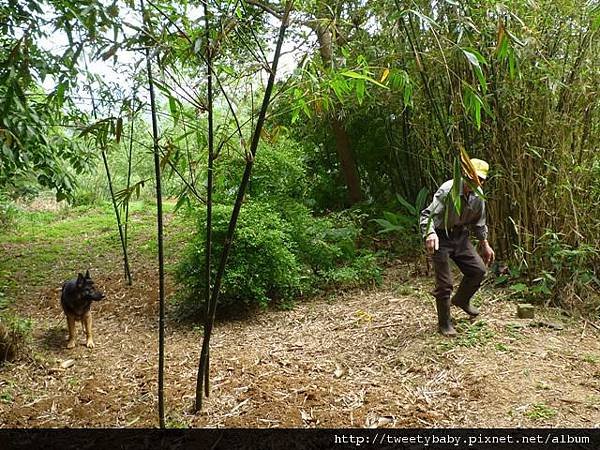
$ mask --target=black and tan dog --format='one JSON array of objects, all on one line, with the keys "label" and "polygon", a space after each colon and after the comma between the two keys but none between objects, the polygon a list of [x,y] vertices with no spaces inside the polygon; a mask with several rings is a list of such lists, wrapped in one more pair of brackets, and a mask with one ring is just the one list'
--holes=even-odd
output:
[{"label": "black and tan dog", "polygon": [[91,306],[93,301],[98,301],[104,298],[103,294],[95,288],[94,283],[91,278],[88,270],[84,276],[80,272],[77,278],[65,282],[62,287],[61,302],[62,307],[67,319],[69,335],[67,344],[67,348],[74,348],[76,336],[75,325],[75,321],[81,321],[85,330],[86,336],[86,345],[89,349],[94,347],[92,328]]}]

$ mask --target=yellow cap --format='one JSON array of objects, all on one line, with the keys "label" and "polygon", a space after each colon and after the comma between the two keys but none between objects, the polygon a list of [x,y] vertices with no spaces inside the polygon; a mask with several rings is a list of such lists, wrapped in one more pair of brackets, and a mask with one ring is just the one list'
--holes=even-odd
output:
[{"label": "yellow cap", "polygon": [[480,159],[472,158],[470,161],[475,169],[476,173],[479,178],[486,179],[487,177],[488,172],[489,168],[489,164],[487,162]]}]

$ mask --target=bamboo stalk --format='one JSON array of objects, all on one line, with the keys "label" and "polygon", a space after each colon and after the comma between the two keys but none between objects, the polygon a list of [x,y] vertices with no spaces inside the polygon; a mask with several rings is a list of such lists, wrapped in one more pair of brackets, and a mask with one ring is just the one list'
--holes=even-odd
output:
[{"label": "bamboo stalk", "polygon": [[[198,377],[200,384],[197,389],[202,391],[209,363],[209,351],[210,339],[214,323],[220,288],[226,265],[229,252],[233,241],[233,237],[246,189],[249,182],[261,134],[275,81],[275,77],[285,33],[288,26],[288,19],[294,0],[289,0],[286,5],[286,10],[279,29],[279,34],[267,84],[261,107],[252,138],[249,154],[247,158],[245,170],[241,180],[222,251],[219,266],[215,278],[210,301],[208,320],[205,327],[200,360],[200,373]],[[202,407],[201,397],[197,401],[198,410]]]},{"label": "bamboo stalk", "polygon": [[[163,216],[159,141],[158,128],[158,121],[156,111],[156,103],[151,59],[149,47],[145,47],[146,65],[150,98],[152,126],[153,146],[156,192],[157,214],[157,235],[158,255],[159,277],[159,314],[158,371],[158,390],[159,424],[160,428],[165,428],[164,385],[164,362],[165,340],[164,326],[165,318],[165,288],[164,265],[163,232]],[[141,12],[142,12],[144,25],[148,34],[150,27],[145,13],[144,0],[140,0]]]}]

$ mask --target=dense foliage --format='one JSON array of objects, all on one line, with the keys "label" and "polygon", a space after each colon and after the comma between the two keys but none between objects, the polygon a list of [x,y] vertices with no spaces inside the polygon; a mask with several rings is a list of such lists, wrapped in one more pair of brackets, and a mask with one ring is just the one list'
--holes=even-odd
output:
[{"label": "dense foliage", "polygon": [[[304,156],[299,145],[282,138],[276,144],[263,145],[256,162],[254,176],[243,206],[223,282],[219,308],[226,311],[232,308],[261,305],[265,306],[274,302],[283,306],[290,305],[293,300],[325,287],[350,287],[378,281],[380,276],[376,258],[372,252],[357,247],[361,229],[349,214],[316,218],[302,201],[311,196]],[[176,276],[184,290],[182,298],[188,301],[184,304],[197,312],[204,312],[205,260],[206,212],[201,207],[188,211],[198,222],[196,235],[186,250],[176,271]],[[213,251],[217,256],[221,254],[231,211],[231,193],[241,170],[241,158],[233,157],[216,176],[217,202],[213,210]]]},{"label": "dense foliage", "polygon": [[[330,183],[329,193],[347,185],[346,165],[340,156],[340,142],[345,143],[358,173],[363,197],[388,209],[387,218],[406,212],[395,196],[399,195],[413,205],[422,186],[434,192],[441,183],[452,177],[452,163],[462,147],[471,155],[491,162],[491,178],[486,185],[492,244],[511,269],[512,279],[537,292],[536,300],[568,307],[583,306],[597,297],[600,273],[599,156],[600,111],[597,106],[600,74],[597,62],[600,22],[600,9],[596,2],[570,1],[511,2],[510,6],[491,1],[474,3],[389,1],[383,2],[347,2],[329,2],[332,8],[319,11],[321,23],[327,23],[333,40],[326,41],[318,32],[316,38],[321,45],[328,44],[329,58],[315,57],[300,70],[301,84],[281,105],[295,101],[297,105],[290,122],[310,120],[311,126],[293,126],[296,138],[315,144],[319,150],[312,153]],[[340,207],[340,197],[330,194],[320,208]],[[344,124],[345,138],[332,126],[332,116]]]},{"label": "dense foliage", "polygon": [[[461,149],[490,162],[492,170],[486,188],[492,244],[510,269],[498,282],[512,287],[516,296],[566,307],[597,308],[600,285],[600,153],[599,64],[600,10],[597,3],[582,0],[497,2],[327,0],[295,2],[290,44],[298,63],[289,79],[280,78],[271,115],[261,135],[263,143],[246,197],[226,287],[230,299],[285,299],[337,278],[334,272],[357,261],[356,241],[365,230],[342,212],[352,206],[370,214],[366,222],[407,247],[421,246],[414,220],[423,200],[424,187],[430,196],[443,181],[452,177],[453,162]],[[139,87],[140,49],[150,48],[158,64],[157,87],[161,94],[160,146],[166,193],[203,221],[202,205],[206,197],[208,142],[206,56],[214,57],[216,137],[215,174],[215,250],[218,254],[225,219],[245,165],[264,80],[256,75],[268,65],[273,19],[281,18],[283,2],[258,0],[210,4],[208,46],[198,11],[186,2],[156,1],[146,13],[153,32],[144,34],[128,16],[139,14],[133,1],[113,2],[50,0],[0,4],[0,109],[0,220],[6,225],[14,213],[9,198],[34,194],[41,188],[52,188],[58,198],[86,204],[109,197],[99,151],[107,153],[118,198],[125,206],[127,198],[151,195],[152,162],[146,91]],[[86,60],[126,63],[129,91],[88,76]],[[115,119],[120,116],[122,128],[112,132],[116,144],[81,135],[96,120]],[[201,272],[202,226],[186,256],[183,273]],[[65,46],[48,50],[44,43],[56,29],[66,35]],[[97,95],[97,119],[93,118],[80,96]],[[203,286],[190,280],[195,296]]]}]

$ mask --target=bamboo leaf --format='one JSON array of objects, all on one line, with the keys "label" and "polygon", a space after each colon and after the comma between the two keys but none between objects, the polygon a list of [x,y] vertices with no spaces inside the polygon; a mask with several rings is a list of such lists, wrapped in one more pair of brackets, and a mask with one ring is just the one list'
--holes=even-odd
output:
[{"label": "bamboo leaf", "polygon": [[465,173],[469,179],[473,181],[478,186],[480,186],[479,178],[476,170],[472,163],[468,154],[462,145],[460,148],[460,162],[463,173]]},{"label": "bamboo leaf", "polygon": [[309,107],[306,101],[303,100],[305,99],[300,99],[299,98],[298,103],[302,111],[308,118],[312,118],[312,112]]},{"label": "bamboo leaf", "polygon": [[497,47],[497,55],[500,60],[501,60],[505,59],[508,55],[509,41],[506,37],[507,36],[503,36],[502,41],[499,42],[499,47]]},{"label": "bamboo leaf", "polygon": [[387,86],[370,77],[366,75],[362,74],[352,71],[345,71],[341,73],[341,75],[347,77],[357,79],[368,81],[381,87],[385,89],[389,89]]},{"label": "bamboo leaf", "polygon": [[111,45],[110,49],[103,54],[101,56],[102,60],[106,61],[107,60],[113,56],[115,56],[118,49],[119,49],[120,45],[121,44],[116,44],[112,46]]},{"label": "bamboo leaf", "polygon": [[344,94],[347,88],[347,84],[346,84],[345,80],[341,79],[337,78],[339,79],[335,79],[330,82],[330,86],[333,90],[336,96],[340,102],[344,102]]},{"label": "bamboo leaf", "polygon": [[398,225],[393,224],[387,220],[377,218],[379,219],[372,219],[372,221],[376,223],[382,228],[378,233],[378,234],[382,234],[391,232],[404,230],[404,226]]},{"label": "bamboo leaf", "polygon": [[194,129],[191,130],[186,132],[182,134],[175,137],[174,137],[173,141],[174,143],[178,143],[189,137],[193,135],[198,131]]},{"label": "bamboo leaf", "polygon": [[484,94],[487,90],[487,83],[480,64],[487,64],[487,62],[483,56],[474,49],[460,48],[467,59],[476,75],[477,78]]},{"label": "bamboo leaf", "polygon": [[384,70],[380,79],[380,83],[384,83],[385,81],[388,77],[390,73],[390,70],[388,68],[384,69]]},{"label": "bamboo leaf", "polygon": [[410,214],[414,216],[417,212],[415,206],[410,204],[407,200],[402,197],[401,195],[397,194],[396,196],[398,200],[407,210]]},{"label": "bamboo leaf", "polygon": [[180,208],[184,206],[184,205],[188,207],[191,205],[190,199],[188,193],[188,188],[186,187],[180,195],[174,208],[174,211],[177,212]]},{"label": "bamboo leaf", "polygon": [[490,117],[494,117],[493,113],[487,104],[484,104],[484,100],[475,92],[472,86],[467,83],[463,83],[464,89],[463,98],[463,102],[465,109],[466,113],[472,118],[476,125],[477,129],[480,129],[481,125],[481,110],[483,107],[485,111],[489,113]]},{"label": "bamboo leaf", "polygon": [[141,189],[145,184],[149,180],[145,179],[135,183],[128,188],[123,189],[115,192],[114,196],[117,202],[122,205],[129,202],[132,196],[135,192],[136,198],[139,198]]},{"label": "bamboo leaf", "polygon": [[415,204],[415,208],[418,214],[419,213],[423,210],[429,193],[429,190],[425,187],[423,187],[419,192],[416,199]]},{"label": "bamboo leaf", "polygon": [[157,80],[153,80],[154,86],[156,87],[164,94],[168,97],[172,96],[172,92],[170,88],[166,85]]},{"label": "bamboo leaf", "polygon": [[180,101],[176,98],[174,96],[170,95],[168,98],[170,112],[173,119],[174,125],[176,127],[178,123],[181,115],[181,110],[182,106]]},{"label": "bamboo leaf", "polygon": [[475,67],[480,67],[479,61],[476,55],[470,50],[464,49],[466,48],[461,48],[462,51],[471,65]]},{"label": "bamboo leaf", "polygon": [[167,164],[171,163],[172,165],[174,161],[171,161],[176,150],[176,147],[170,142],[168,142],[165,146],[166,150],[167,150],[160,161],[160,167],[162,171],[164,171]]},{"label": "bamboo leaf", "polygon": [[292,110],[291,123],[292,125],[296,123],[299,118],[300,114],[300,109],[301,108],[297,107]]},{"label": "bamboo leaf", "polygon": [[497,40],[496,51],[498,57],[502,58],[503,54],[501,52],[504,46],[504,49],[507,43],[505,28],[503,21],[500,19],[498,22]]},{"label": "bamboo leaf", "polygon": [[473,114],[475,119],[476,126],[478,130],[481,128],[481,100],[477,94],[474,94],[473,110]]},{"label": "bamboo leaf", "polygon": [[64,96],[66,85],[65,83],[59,83],[56,89],[56,95],[57,103],[59,107],[63,105],[64,101]]},{"label": "bamboo leaf", "polygon": [[517,36],[512,33],[507,29],[505,29],[506,34],[516,43],[520,46],[523,47],[526,45],[525,42],[521,41]]},{"label": "bamboo leaf", "polygon": [[392,89],[402,89],[404,86],[407,75],[405,71],[401,70],[395,70],[395,69],[390,72],[389,79],[389,84]]},{"label": "bamboo leaf", "polygon": [[362,105],[365,95],[365,81],[363,80],[357,80],[356,85],[356,90],[357,100],[359,105]]},{"label": "bamboo leaf", "polygon": [[410,9],[406,9],[408,10],[405,10],[400,13],[400,17],[410,14],[414,15],[421,19],[422,21],[427,23],[433,27],[435,28],[439,28],[439,26],[435,20],[431,18],[416,10]]},{"label": "bamboo leaf", "polygon": [[453,172],[454,174],[453,179],[453,183],[450,194],[451,200],[454,206],[455,211],[460,215],[461,209],[461,200],[460,196],[461,194],[460,190],[462,183],[462,179],[460,159],[455,157],[454,164],[454,168]]},{"label": "bamboo leaf", "polygon": [[82,137],[88,134],[94,134],[92,133],[102,134],[103,130],[105,132],[108,125],[114,119],[111,117],[109,118],[105,118],[97,121],[89,125],[82,130],[80,132],[79,136]]}]

